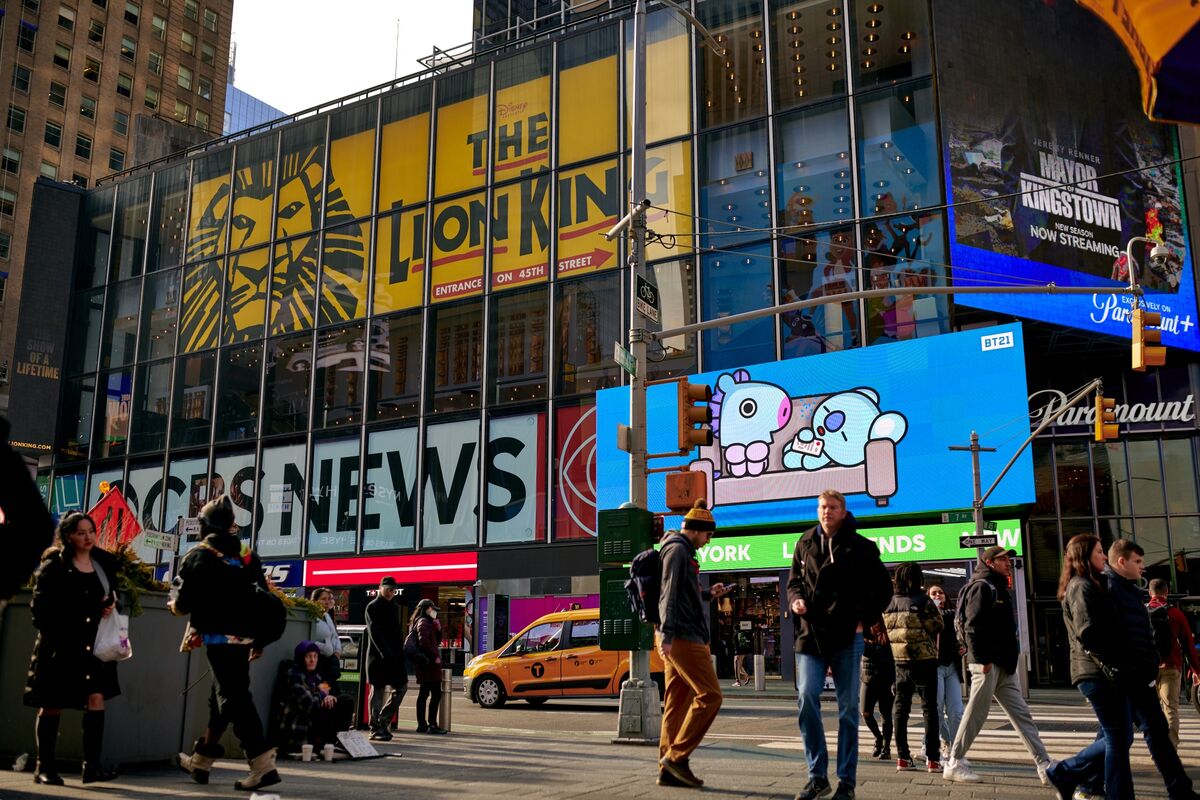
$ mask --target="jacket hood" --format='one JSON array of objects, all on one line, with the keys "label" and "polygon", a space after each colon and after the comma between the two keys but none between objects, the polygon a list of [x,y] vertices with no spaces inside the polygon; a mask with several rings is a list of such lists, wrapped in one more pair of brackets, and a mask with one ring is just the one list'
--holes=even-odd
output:
[{"label": "jacket hood", "polygon": [[297,666],[304,668],[304,662],[306,654],[310,652],[314,652],[319,653],[319,648],[317,644],[308,640],[302,640],[296,646],[294,650],[294,660]]},{"label": "jacket hood", "polygon": [[[838,530],[838,534],[846,532],[851,533],[858,533],[858,523],[852,512],[847,511],[847,514]],[[819,522],[806,532],[801,538],[815,539],[819,536],[823,536],[823,530]]]},{"label": "jacket hood", "polygon": [[993,583],[1001,582],[1007,587],[1007,582],[1002,575],[985,563],[977,560],[973,578],[985,579]]},{"label": "jacket hood", "polygon": [[665,537],[661,542],[661,546],[665,547],[668,543],[675,542],[682,542],[687,548],[689,553],[693,553],[697,550],[690,539],[684,534],[680,532],[675,532]]}]

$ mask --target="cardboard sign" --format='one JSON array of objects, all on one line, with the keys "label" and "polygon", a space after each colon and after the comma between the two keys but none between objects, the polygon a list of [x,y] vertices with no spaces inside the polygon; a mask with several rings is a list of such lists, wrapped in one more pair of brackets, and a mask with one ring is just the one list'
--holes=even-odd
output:
[{"label": "cardboard sign", "polygon": [[342,746],[347,752],[351,759],[374,758],[381,755],[371,744],[362,731],[352,730],[339,732],[337,737]]}]

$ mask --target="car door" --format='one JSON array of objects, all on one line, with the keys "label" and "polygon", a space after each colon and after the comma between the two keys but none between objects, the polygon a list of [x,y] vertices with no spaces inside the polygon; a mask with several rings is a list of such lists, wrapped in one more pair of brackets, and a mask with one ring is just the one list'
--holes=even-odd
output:
[{"label": "car door", "polygon": [[599,646],[600,623],[598,619],[572,620],[568,633],[568,648],[562,653],[562,684],[564,696],[604,695],[610,694],[620,654],[615,651],[602,651]]},{"label": "car door", "polygon": [[536,624],[519,636],[506,653],[507,689],[509,697],[517,699],[528,697],[552,697],[561,695],[561,651],[564,623],[560,621]]}]

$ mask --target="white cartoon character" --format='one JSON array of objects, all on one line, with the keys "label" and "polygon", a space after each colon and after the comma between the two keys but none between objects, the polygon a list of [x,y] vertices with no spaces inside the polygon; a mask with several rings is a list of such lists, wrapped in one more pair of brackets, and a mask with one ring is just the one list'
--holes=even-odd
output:
[{"label": "white cartoon character", "polygon": [[791,399],[783,389],[772,384],[751,381],[749,371],[738,370],[732,374],[726,373],[719,376],[711,403],[714,435],[719,438],[724,465],[734,477],[759,475],[767,469],[772,435],[786,425],[792,414]]},{"label": "white cartoon character", "polygon": [[783,461],[785,468],[814,471],[831,464],[838,466],[855,466],[865,462],[867,442],[885,438],[898,443],[906,433],[907,421],[901,413],[880,411],[878,394],[874,389],[862,387],[829,396],[817,406],[813,413],[809,427],[800,429],[785,451]]}]

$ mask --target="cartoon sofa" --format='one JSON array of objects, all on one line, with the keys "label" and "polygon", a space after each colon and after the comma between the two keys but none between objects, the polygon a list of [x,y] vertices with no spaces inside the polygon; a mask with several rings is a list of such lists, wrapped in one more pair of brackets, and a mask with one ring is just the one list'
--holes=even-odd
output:
[{"label": "cartoon sofa", "polygon": [[897,411],[881,411],[879,392],[869,387],[856,387],[830,394],[794,397],[775,384],[753,380],[745,369],[719,376],[712,398],[714,445],[701,448],[688,469],[705,474],[710,505],[715,506],[815,497],[824,489],[834,489],[848,495],[865,493],[874,499],[877,506],[886,506],[898,487],[896,447],[907,431],[907,419]]}]

